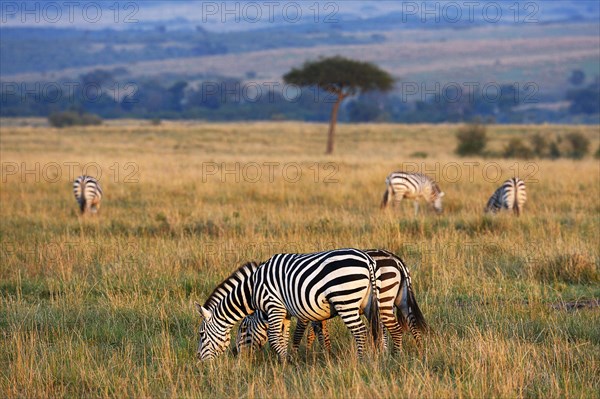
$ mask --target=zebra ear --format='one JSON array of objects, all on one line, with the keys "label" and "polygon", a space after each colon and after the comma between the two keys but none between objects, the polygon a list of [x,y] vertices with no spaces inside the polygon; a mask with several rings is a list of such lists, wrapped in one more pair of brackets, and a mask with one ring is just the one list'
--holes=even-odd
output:
[{"label": "zebra ear", "polygon": [[212,312],[203,307],[201,307],[201,311],[204,318],[204,319],[208,321],[212,316]]},{"label": "zebra ear", "polygon": [[195,301],[195,306],[197,311],[205,320],[209,320],[212,316],[212,312],[202,306],[196,302]]}]

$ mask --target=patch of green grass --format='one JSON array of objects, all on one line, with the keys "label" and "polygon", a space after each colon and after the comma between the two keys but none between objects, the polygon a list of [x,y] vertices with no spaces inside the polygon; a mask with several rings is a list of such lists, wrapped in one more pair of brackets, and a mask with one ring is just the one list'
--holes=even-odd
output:
[{"label": "patch of green grass", "polygon": [[[454,158],[454,126],[371,125],[367,136],[363,126],[339,125],[339,153],[330,159],[322,156],[325,125],[285,123],[136,125],[132,124],[56,132],[27,127],[3,128],[0,150],[3,162],[97,162],[106,170],[116,162],[135,161],[140,170],[139,183],[126,184],[109,176],[103,181],[105,196],[98,216],[80,218],[66,177],[56,183],[23,181],[19,176],[8,176],[0,191],[0,366],[0,397],[305,397],[478,397],[563,396],[592,397],[600,388],[596,367],[600,356],[599,311],[597,307],[566,308],[563,303],[600,298],[597,238],[600,232],[597,202],[589,200],[600,196],[596,161],[538,161],[537,183],[528,184],[528,202],[520,219],[505,211],[493,217],[482,212],[490,193],[515,170],[512,160],[496,160],[503,173],[494,183],[482,177],[483,160]],[[307,252],[350,246],[361,248],[384,247],[400,255],[410,270],[417,300],[432,330],[424,335],[424,348],[419,352],[410,334],[405,334],[402,353],[368,354],[359,362],[351,335],[338,318],[330,322],[333,349],[329,356],[318,346],[301,348],[293,363],[282,366],[269,348],[251,356],[235,357],[228,352],[211,363],[196,363],[198,317],[192,302],[203,302],[222,279],[247,260],[264,260],[278,252]],[[443,214],[437,215],[422,202],[417,218],[410,200],[385,211],[378,210],[388,173],[399,168],[398,160],[427,147],[429,167],[432,171],[436,162],[480,162],[471,180],[465,170],[459,181],[445,181],[443,176],[435,176],[446,193]],[[322,174],[315,182],[312,168],[295,184],[281,178],[255,183],[202,176],[202,162],[297,162],[303,165],[332,162],[337,166],[336,183],[324,184]],[[553,133],[554,126],[489,126],[490,145],[503,146],[511,136]],[[561,126],[561,133],[580,131],[597,141],[596,127]],[[54,145],[64,137],[69,137],[69,147]],[[210,148],[187,146],[197,142],[210,143]]]}]

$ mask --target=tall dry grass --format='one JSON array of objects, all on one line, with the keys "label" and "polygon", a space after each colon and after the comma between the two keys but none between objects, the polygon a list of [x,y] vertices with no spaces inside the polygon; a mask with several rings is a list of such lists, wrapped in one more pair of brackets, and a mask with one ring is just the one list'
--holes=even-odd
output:
[{"label": "tall dry grass", "polygon": [[[0,194],[2,260],[0,264],[0,395],[4,397],[310,397],[595,397],[600,389],[600,311],[595,307],[569,312],[553,304],[600,297],[599,250],[599,165],[597,160],[523,161],[455,158],[454,125],[340,125],[336,156],[322,156],[326,129],[323,125],[292,123],[209,124],[195,123],[165,123],[159,127],[133,122],[98,127],[58,130],[39,127],[3,127],[0,139],[3,173]],[[197,317],[191,303],[204,300],[219,281],[245,260],[262,260],[280,251],[311,251],[346,246],[387,248],[402,256],[412,271],[417,299],[432,329],[420,354],[407,334],[402,354],[369,356],[357,362],[349,333],[338,320],[332,322],[333,354],[327,357],[319,347],[301,351],[295,363],[281,366],[269,350],[244,359],[226,354],[210,364],[195,364]],[[407,202],[392,211],[379,212],[385,177],[392,170],[416,165],[438,179],[446,194],[443,215],[437,216],[423,205],[417,218]],[[97,218],[78,218],[65,162],[97,163],[103,172],[104,202]],[[521,218],[506,214],[484,218],[483,205],[498,184],[515,173],[528,176],[529,201]],[[495,126],[490,129],[491,146],[500,148],[511,136],[579,131],[589,136],[597,148],[597,127],[557,126]],[[231,171],[239,162],[240,174],[209,174],[221,162]],[[250,173],[253,162],[262,166],[263,178],[253,184]],[[267,162],[276,162],[273,181],[269,181]],[[427,152],[427,159],[409,157],[415,152]],[[302,170],[302,178],[294,183],[294,168]],[[23,166],[32,171],[39,162],[39,171],[23,175]],[[484,171],[501,171],[499,176],[484,175]],[[17,174],[8,174],[16,163]]]}]

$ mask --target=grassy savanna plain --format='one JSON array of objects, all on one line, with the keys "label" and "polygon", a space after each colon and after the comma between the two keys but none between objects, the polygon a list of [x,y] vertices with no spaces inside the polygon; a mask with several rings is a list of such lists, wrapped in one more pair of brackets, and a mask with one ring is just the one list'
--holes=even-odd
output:
[{"label": "grassy savanna plain", "polygon": [[[454,155],[456,125],[339,125],[336,155],[324,157],[326,125],[297,123],[246,123],[234,124],[114,122],[101,127],[57,129],[16,125],[3,121],[1,140],[2,169],[0,223],[2,258],[0,266],[0,397],[340,397],[596,397],[600,389],[600,308],[589,305],[599,298],[600,169],[598,161],[589,156],[581,161],[459,158]],[[350,335],[338,319],[331,322],[333,349],[329,357],[318,347],[301,350],[294,362],[281,366],[270,349],[241,359],[228,353],[209,363],[196,363],[198,317],[192,302],[203,302],[218,283],[246,260],[263,260],[280,251],[306,252],[348,246],[386,248],[402,256],[411,270],[416,297],[432,330],[424,338],[424,348],[419,353],[412,338],[406,334],[402,353],[369,355],[358,362]],[[437,179],[446,193],[443,215],[437,215],[423,205],[415,219],[411,202],[403,203],[391,212],[378,210],[388,172],[402,168],[419,168]],[[521,219],[505,214],[485,218],[482,211],[489,196],[502,181],[516,173],[526,180],[529,199]],[[94,162],[99,168],[105,195],[98,217],[80,218],[72,194],[69,166],[77,176],[85,164],[92,175]],[[511,137],[525,137],[537,132],[551,136],[577,131],[590,137],[594,152],[599,142],[597,126],[490,126],[491,150],[500,150]]]}]

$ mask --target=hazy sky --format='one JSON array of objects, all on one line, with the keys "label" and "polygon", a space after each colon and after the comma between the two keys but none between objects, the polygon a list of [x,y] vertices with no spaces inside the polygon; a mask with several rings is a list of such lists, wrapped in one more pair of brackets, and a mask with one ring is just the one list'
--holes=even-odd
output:
[{"label": "hazy sky", "polygon": [[348,21],[401,12],[421,20],[426,27],[436,27],[436,18],[448,21],[455,20],[492,21],[496,19],[501,23],[509,23],[516,19],[522,20],[527,18],[547,22],[576,15],[585,18],[597,16],[600,6],[598,0],[530,1],[492,1],[488,0],[470,1],[328,1],[153,1],[146,0],[130,1],[45,1],[4,1],[0,2],[0,18],[2,26],[41,27],[75,27],[83,29],[112,29],[149,28],[162,23],[167,29],[192,28],[199,26],[209,30],[222,31],[253,29],[276,25],[292,26],[301,23],[321,23],[328,19],[332,21]]}]

